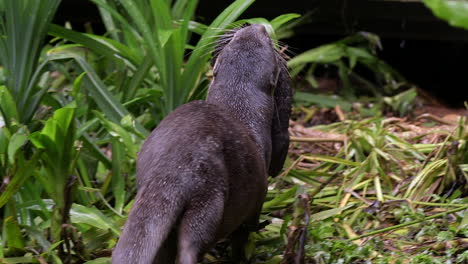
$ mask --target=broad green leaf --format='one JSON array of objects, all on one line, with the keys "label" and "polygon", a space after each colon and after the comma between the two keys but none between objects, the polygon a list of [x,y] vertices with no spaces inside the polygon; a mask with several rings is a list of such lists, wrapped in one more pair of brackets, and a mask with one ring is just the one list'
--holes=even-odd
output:
[{"label": "broad green leaf", "polygon": [[73,89],[72,93],[74,98],[76,98],[80,96],[80,91],[82,84],[83,77],[86,75],[86,72],[83,72],[77,77],[73,83]]},{"label": "broad green leaf", "polygon": [[58,140],[63,140],[64,135],[64,131],[62,130],[58,124],[58,121],[53,117],[47,120],[45,125],[41,132],[41,134],[47,137],[55,144],[57,144],[57,148],[58,150],[62,142],[58,142]]},{"label": "broad green leaf", "polygon": [[160,43],[161,47],[164,47],[174,31],[172,23],[173,25],[170,9],[167,2],[163,0],[150,0],[151,7],[153,12],[152,16],[154,17],[157,26],[154,27],[156,36]]},{"label": "broad green leaf", "polygon": [[274,30],[275,30],[279,29],[282,25],[294,19],[301,17],[301,15],[296,13],[287,13],[289,14],[284,14],[277,17],[270,21],[270,23],[272,26]]},{"label": "broad green leaf", "polygon": [[277,39],[273,27],[267,19],[263,18],[248,18],[250,19],[245,19],[237,21],[236,20],[236,24],[241,24],[241,25],[246,23],[251,24],[260,24],[264,26],[268,33],[273,39]]},{"label": "broad green leaf", "polygon": [[108,120],[100,113],[96,111],[93,111],[93,112],[97,118],[101,121],[102,125],[106,128],[112,137],[114,137],[124,144],[127,149],[127,156],[133,159],[136,159],[137,152],[138,150],[137,145],[135,145],[134,141],[130,133],[127,131],[121,126]]},{"label": "broad green leaf", "polygon": [[451,25],[456,27],[460,27],[468,30],[468,2],[461,0],[423,0],[423,3],[429,8],[430,8],[435,15],[440,18],[447,21]]},{"label": "broad green leaf", "polygon": [[294,198],[298,188],[298,186],[297,185],[279,195],[273,199],[264,203],[262,209],[262,211],[267,211],[271,208],[279,206],[289,199],[293,199]]},{"label": "broad green leaf", "polygon": [[[130,114],[126,108],[111,94],[102,80],[98,76],[94,70],[86,61],[78,51],[69,49],[54,49],[49,51],[49,59],[51,60],[74,59],[80,66],[83,71],[87,73],[84,79],[88,91],[93,99],[110,120],[117,123],[125,116]],[[136,122],[136,128],[138,132],[144,135],[149,135],[148,131],[140,124]]]},{"label": "broad green leaf", "polygon": [[358,61],[365,60],[377,61],[378,59],[366,50],[362,48],[350,47],[346,47],[346,52],[350,60],[349,67],[351,69],[353,69],[356,65]]},{"label": "broad green leaf", "polygon": [[81,44],[92,50],[97,54],[106,56],[115,59],[120,62],[122,57],[128,60],[135,65],[139,64],[141,58],[138,57],[133,53],[124,45],[114,40],[99,36],[77,32],[57,25],[51,25],[49,31],[50,35],[66,39],[75,42],[73,43]]},{"label": "broad green leaf", "polygon": [[153,60],[151,56],[146,56],[143,60],[143,62],[139,65],[126,88],[124,91],[123,100],[126,103],[130,100],[134,98],[137,91],[141,86],[143,82],[149,71],[153,65]]},{"label": "broad green leaf", "polygon": [[64,134],[68,134],[68,132],[71,128],[72,123],[74,118],[75,108],[68,107],[64,107],[55,111],[53,118],[57,121],[57,125],[60,126],[64,133]]},{"label": "broad green leaf", "polygon": [[208,28],[208,26],[204,24],[200,23],[196,21],[190,21],[189,23],[189,27],[188,27],[190,31],[195,33],[199,35],[203,35]]},{"label": "broad green leaf", "polygon": [[[37,84],[39,77],[45,69],[45,63],[38,65],[39,61],[39,57],[43,46],[43,41],[47,33],[48,28],[57,8],[61,0],[24,1],[12,0],[3,0],[4,11],[1,17],[0,35],[5,37],[0,38],[0,64],[5,67],[7,73],[7,80],[6,84],[14,101],[16,107],[7,110],[12,112],[17,111],[18,122],[27,123],[32,117],[46,88],[37,89]],[[10,120],[5,120],[7,124]]]},{"label": "broad green leaf", "polygon": [[24,249],[24,244],[23,237],[21,233],[21,230],[17,221],[13,216],[9,216],[4,219],[4,223],[3,224],[6,232],[6,236],[7,246],[13,248],[20,249]]},{"label": "broad green leaf", "polygon": [[350,111],[352,106],[353,105],[349,102],[341,98],[336,96],[332,96],[317,94],[302,92],[295,92],[294,96],[294,100],[297,102],[304,102],[310,104],[314,104],[323,107],[329,108],[333,108],[338,105],[345,111]]},{"label": "broad green leaf", "polygon": [[9,140],[11,136],[10,132],[9,131],[6,127],[1,127],[0,130],[0,165],[2,161],[1,158],[2,158],[1,155],[5,155],[6,159],[7,157]]},{"label": "broad green leaf", "polygon": [[4,258],[0,258],[0,260],[2,264],[15,264],[32,263],[37,263],[37,259],[35,257],[31,256],[28,256],[24,257],[14,257]]},{"label": "broad green leaf", "polygon": [[111,162],[109,159],[103,152],[92,138],[86,134],[83,134],[80,138],[80,139],[83,143],[83,145],[90,153],[96,160],[98,160],[103,163],[104,166],[109,169],[112,167]]},{"label": "broad green leaf", "polygon": [[36,148],[41,149],[46,151],[54,156],[58,156],[59,155],[59,151],[58,147],[59,147],[53,140],[53,139],[46,135],[38,131],[33,133],[29,136],[30,140]]},{"label": "broad green leaf", "polygon": [[123,144],[116,138],[112,138],[112,189],[115,199],[115,209],[118,213],[122,213],[123,208],[125,200],[125,182],[124,169],[126,161],[124,160],[127,158]]},{"label": "broad green leaf", "polygon": [[140,10],[136,2],[127,0],[121,1],[121,3],[128,13],[136,26],[138,31],[140,32],[144,39],[148,49],[156,64],[163,84],[165,81],[167,69],[165,69],[165,57],[162,50],[163,46],[159,38],[158,33],[152,34],[153,31],[147,21],[145,21],[145,17],[142,12],[144,10]]},{"label": "broad green leaf", "polygon": [[339,214],[345,210],[349,209],[350,207],[354,207],[351,204],[341,208],[335,208],[327,210],[322,211],[318,213],[312,214],[310,217],[310,221],[321,221],[331,217],[333,217]]},{"label": "broad green leaf", "polygon": [[119,13],[119,9],[112,3],[106,0],[90,0],[98,6],[104,22],[110,34],[114,40],[128,45],[128,47],[132,49],[132,53],[137,53],[134,55],[140,58],[145,56],[144,50],[141,49],[141,44],[144,40],[137,30],[133,27],[134,23]]},{"label": "broad green leaf", "polygon": [[[21,226],[26,230],[27,230],[28,235],[30,236],[41,246],[42,250],[47,251],[50,249],[51,245],[52,244],[48,241],[47,236],[42,228],[39,228],[35,226]],[[38,205],[37,204],[38,210],[39,210],[43,209]]]},{"label": "broad green leaf", "polygon": [[328,45],[324,45],[314,49],[305,52],[295,57],[288,62],[288,66],[292,68],[300,65],[300,64],[317,62],[315,63],[332,63],[337,61],[346,55],[345,46],[340,44],[330,44]]},{"label": "broad green leaf", "polygon": [[82,205],[78,204],[73,204],[70,213],[71,218],[71,222],[77,224],[85,224],[104,230],[111,230],[114,234],[119,235],[120,231],[110,218],[106,217],[101,211],[94,207],[86,207]]},{"label": "broad green leaf", "polygon": [[28,139],[28,137],[26,133],[19,131],[11,136],[8,146],[8,157],[10,164],[14,164],[15,155],[18,149],[22,147]]},{"label": "broad green leaf", "polygon": [[0,208],[4,206],[9,199],[20,189],[23,184],[33,173],[36,168],[36,165],[38,161],[41,151],[37,151],[31,158],[31,159],[25,162],[18,170],[7,185],[4,191],[0,195]]},{"label": "broad green leaf", "polygon": [[11,119],[14,119],[19,120],[19,116],[16,108],[16,104],[12,96],[6,86],[0,86],[0,113],[3,117],[4,122],[8,125],[11,121]]}]

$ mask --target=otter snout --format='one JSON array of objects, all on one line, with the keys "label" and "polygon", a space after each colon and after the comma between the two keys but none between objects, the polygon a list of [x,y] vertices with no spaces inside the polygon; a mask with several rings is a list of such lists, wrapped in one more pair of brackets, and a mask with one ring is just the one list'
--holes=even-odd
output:
[{"label": "otter snout", "polygon": [[268,33],[265,27],[266,26],[264,26],[260,24],[252,24],[251,26],[253,30],[254,30],[261,33],[261,34],[265,34],[263,35],[268,36]]},{"label": "otter snout", "polygon": [[233,41],[246,41],[259,40],[267,42],[271,42],[270,41],[269,35],[264,25],[259,24],[253,24],[246,27],[239,29],[234,35]]}]

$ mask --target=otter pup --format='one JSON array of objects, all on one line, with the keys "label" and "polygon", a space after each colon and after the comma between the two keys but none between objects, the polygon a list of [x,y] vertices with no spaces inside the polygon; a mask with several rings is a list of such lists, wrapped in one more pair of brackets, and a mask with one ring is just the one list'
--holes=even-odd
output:
[{"label": "otter pup", "polygon": [[137,177],[138,193],[122,234],[114,251],[112,263],[163,264],[170,263],[193,264],[221,238],[233,236],[233,252],[237,260],[242,257],[244,244],[250,231],[255,231],[267,188],[267,174],[275,176],[281,170],[287,153],[289,141],[288,126],[290,111],[291,91],[285,63],[275,48],[263,25],[251,25],[238,29],[228,40],[219,45],[214,67],[214,78],[209,88],[207,100],[190,102],[177,108],[164,119],[143,144],[137,163]]}]

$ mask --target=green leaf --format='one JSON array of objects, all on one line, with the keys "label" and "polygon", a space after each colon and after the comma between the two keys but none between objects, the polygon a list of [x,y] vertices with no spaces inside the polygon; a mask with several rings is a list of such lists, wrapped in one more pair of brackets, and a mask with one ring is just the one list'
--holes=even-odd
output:
[{"label": "green leaf", "polygon": [[[55,144],[60,142],[57,142],[57,139],[62,140],[64,136],[63,130],[62,132],[59,127],[57,121],[52,117],[46,121],[45,125],[41,132],[42,135],[47,137]],[[60,145],[57,144],[59,147],[61,144]]]},{"label": "green leaf", "polygon": [[332,95],[332,96],[327,95],[315,94],[303,92],[295,92],[294,96],[294,100],[297,102],[303,103],[314,104],[322,107],[329,108],[333,108],[338,105],[345,111],[350,111],[352,107],[351,103],[337,96]]},{"label": "green leaf", "polygon": [[37,259],[36,258],[31,256],[26,256],[28,257],[18,257],[4,258],[0,259],[1,263],[8,264],[15,264],[32,263],[36,263]]},{"label": "green leaf", "polygon": [[442,19],[447,21],[451,25],[456,27],[460,27],[468,30],[468,2],[464,1],[456,0],[423,0],[423,3],[438,17]]},{"label": "green leaf", "polygon": [[112,220],[105,216],[101,211],[94,207],[86,207],[82,205],[77,204],[73,204],[70,212],[71,222],[77,224],[85,224],[104,230],[111,230],[114,234],[119,235],[121,231],[117,227]]},{"label": "green leaf", "polygon": [[447,159],[439,159],[428,163],[416,176],[411,182],[406,191],[404,198],[410,198],[415,192],[418,188],[421,183],[424,183],[424,180],[435,173],[436,172],[442,167],[447,165]]},{"label": "green leaf", "polygon": [[279,195],[273,199],[264,203],[262,209],[262,211],[267,211],[271,208],[279,206],[284,202],[294,197],[297,191],[298,187],[297,185]]},{"label": "green leaf", "polygon": [[0,198],[0,208],[4,206],[7,201],[19,190],[24,183],[33,173],[36,168],[36,165],[38,161],[41,152],[39,151],[32,156],[30,160],[26,161],[18,170],[7,185],[5,190],[1,193]]},{"label": "green leaf", "polygon": [[458,231],[465,229],[468,230],[468,211],[465,211],[463,215],[462,221],[461,221],[459,226],[457,228]]},{"label": "green leaf", "polygon": [[16,104],[12,96],[6,86],[0,86],[0,113],[3,117],[3,119],[7,125],[9,125],[12,119],[19,120],[19,117],[18,112],[16,108]]},{"label": "green leaf", "polygon": [[127,131],[121,126],[108,120],[100,113],[96,111],[93,111],[93,112],[97,118],[101,121],[102,125],[107,129],[111,136],[117,138],[120,142],[124,144],[127,150],[127,156],[133,159],[136,159],[137,154],[138,150],[137,146],[134,141],[130,133]]},{"label": "green leaf", "polygon": [[272,26],[275,31],[281,27],[281,26],[290,21],[297,18],[301,17],[301,15],[296,13],[287,13],[289,14],[284,14],[277,17],[270,21],[271,26]]},{"label": "green leaf", "polygon": [[188,27],[190,31],[195,33],[199,35],[203,35],[206,31],[208,28],[208,26],[204,24],[194,21],[190,21],[189,23],[189,27]]},{"label": "green leaf", "polygon": [[[17,111],[18,122],[27,123],[31,119],[46,88],[37,89],[37,83],[40,75],[45,69],[45,64],[43,63],[38,66],[39,58],[43,45],[43,41],[47,33],[48,27],[61,0],[24,1],[12,0],[3,0],[4,10],[1,16],[0,36],[9,36],[0,38],[0,64],[5,67],[7,74],[7,85],[16,107],[11,110],[2,110],[12,112]],[[9,120],[5,121],[8,125]],[[7,118],[13,117],[13,114]]]},{"label": "green leaf", "polygon": [[447,231],[442,231],[437,234],[437,240],[440,242],[450,241],[454,239],[455,236],[453,232]]},{"label": "green leaf", "polygon": [[83,77],[86,75],[86,72],[83,72],[77,77],[73,83],[73,89],[72,94],[74,98],[76,98],[80,96],[80,91],[82,84]]},{"label": "green leaf", "polygon": [[28,139],[28,136],[23,132],[17,132],[11,136],[8,146],[8,157],[10,164],[14,164],[15,155],[18,149],[22,147]]},{"label": "green leaf", "polygon": [[187,63],[184,71],[182,75],[182,83],[192,90],[184,91],[183,95],[184,101],[190,100],[190,96],[197,94],[202,87],[198,87],[197,80],[198,82],[203,69],[208,61],[210,54],[214,47],[207,48],[213,41],[214,37],[218,36],[221,32],[238,18],[255,0],[237,0],[228,7],[211,23],[206,31],[201,37]]},{"label": "green leaf", "polygon": [[141,59],[136,56],[125,46],[120,43],[113,40],[104,37],[81,33],[56,25],[51,25],[49,29],[49,33],[50,35],[58,37],[72,41],[75,43],[81,44],[92,50],[97,54],[106,56],[107,57],[115,59],[117,61],[121,61],[122,57],[130,61],[132,64],[137,65],[139,64]]},{"label": "green leaf", "polygon": [[333,217],[348,209],[354,205],[347,205],[347,206],[340,208],[335,208],[327,210],[322,211],[318,213],[312,214],[310,217],[310,221],[321,221],[331,217]]},{"label": "green leaf", "polygon": [[361,163],[335,157],[328,156],[315,154],[309,154],[305,156],[306,161],[307,160],[316,161],[316,160],[321,161],[339,164],[351,166],[356,167],[361,165]]},{"label": "green leaf", "polygon": [[127,86],[124,91],[123,100],[126,103],[130,100],[134,98],[137,91],[141,86],[143,82],[149,71],[153,65],[153,60],[151,56],[146,56],[143,60],[143,62],[139,65]]},{"label": "green leaf", "polygon": [[[87,90],[90,94],[92,98],[109,119],[116,123],[120,122],[123,117],[130,114],[126,108],[110,93],[106,86],[91,66],[86,61],[78,51],[71,49],[53,49],[49,51],[49,59],[51,60],[74,59],[82,69],[82,70],[88,74],[84,77],[85,84],[87,84]],[[149,135],[148,131],[140,124],[136,122],[136,128],[138,132],[144,135]]]},{"label": "green leaf", "polygon": [[74,118],[75,108],[69,107],[65,107],[60,109],[59,109],[54,112],[54,117],[52,118],[57,121],[57,125],[61,128],[64,133],[64,134],[68,134],[68,132],[71,128],[72,123]]},{"label": "green leaf", "polygon": [[21,231],[19,225],[17,221],[13,216],[9,216],[4,219],[4,229],[6,232],[6,238],[7,246],[13,248],[20,249],[24,249],[24,243],[22,237]]},{"label": "green leaf", "polygon": [[[74,139],[74,134],[69,134],[74,132],[71,127],[73,123],[75,108],[68,107],[64,107],[55,111],[53,117],[47,120],[46,124],[41,132],[41,136],[34,135],[33,140],[37,147],[46,149],[48,153],[50,149],[58,152],[57,154],[63,158],[65,153],[69,151],[69,148],[73,145]],[[44,145],[48,145],[47,147]]]},{"label": "green leaf", "polygon": [[36,148],[40,149],[45,150],[50,153],[53,153],[54,156],[59,155],[59,151],[53,139],[48,136],[41,133],[42,132],[37,131],[37,132],[32,133],[29,137],[30,140]]},{"label": "green leaf", "polygon": [[122,213],[123,208],[125,200],[125,182],[124,167],[126,160],[125,149],[123,145],[117,138],[113,138],[112,141],[112,189],[115,199],[115,209],[118,213]]},{"label": "green leaf", "polygon": [[[46,233],[45,234],[43,229],[35,226],[22,226],[27,232],[30,237],[34,239],[37,243],[37,244],[41,246],[42,250],[47,251],[50,249],[51,245],[47,238],[47,234]],[[37,204],[38,210],[39,210],[43,209],[38,205]]]},{"label": "green leaf", "polygon": [[156,27],[154,27],[156,35],[160,43],[161,47],[164,47],[173,33],[174,31],[172,25],[172,18],[169,6],[164,0],[150,0],[151,7],[153,12],[153,16],[155,20]]},{"label": "green leaf", "polygon": [[10,132],[9,131],[6,127],[2,127],[1,129],[0,127],[0,164],[3,164],[1,163],[6,161],[4,160],[2,160],[2,155],[7,158],[9,140],[11,136]]},{"label": "green leaf", "polygon": [[330,44],[328,45],[324,45],[314,49],[312,49],[301,54],[288,61],[288,66],[293,68],[305,63],[332,63],[336,62],[346,55],[345,50],[346,46],[339,44]]},{"label": "green leaf", "polygon": [[103,163],[105,167],[110,169],[112,165],[111,166],[111,162],[109,159],[103,152],[90,136],[86,135],[88,134],[83,134],[80,138],[81,141],[82,139],[83,145],[90,153],[95,159]]},{"label": "green leaf", "polygon": [[85,262],[84,264],[110,264],[111,262],[111,258],[105,257],[101,258],[99,258],[89,261]]},{"label": "green leaf", "polygon": [[237,21],[236,24],[246,24],[244,23],[253,24],[260,24],[264,26],[268,33],[273,39],[277,39],[273,27],[267,19],[263,18],[248,18],[250,19],[245,19]]}]

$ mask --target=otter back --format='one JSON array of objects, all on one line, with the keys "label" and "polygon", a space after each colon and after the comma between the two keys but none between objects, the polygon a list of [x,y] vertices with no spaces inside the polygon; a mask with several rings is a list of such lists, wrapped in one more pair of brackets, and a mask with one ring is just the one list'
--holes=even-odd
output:
[{"label": "otter back", "polygon": [[209,89],[207,101],[196,101],[183,105],[168,115],[152,133],[144,143],[137,162],[137,176],[138,192],[127,222],[113,254],[113,263],[175,263],[194,264],[215,243],[222,238],[232,235],[234,263],[243,257],[243,247],[250,231],[255,230],[266,191],[268,170],[276,175],[283,166],[289,140],[287,126],[290,110],[290,92],[287,72],[264,27],[260,25],[252,25],[235,31],[228,43],[219,48],[214,70],[214,79]]}]

